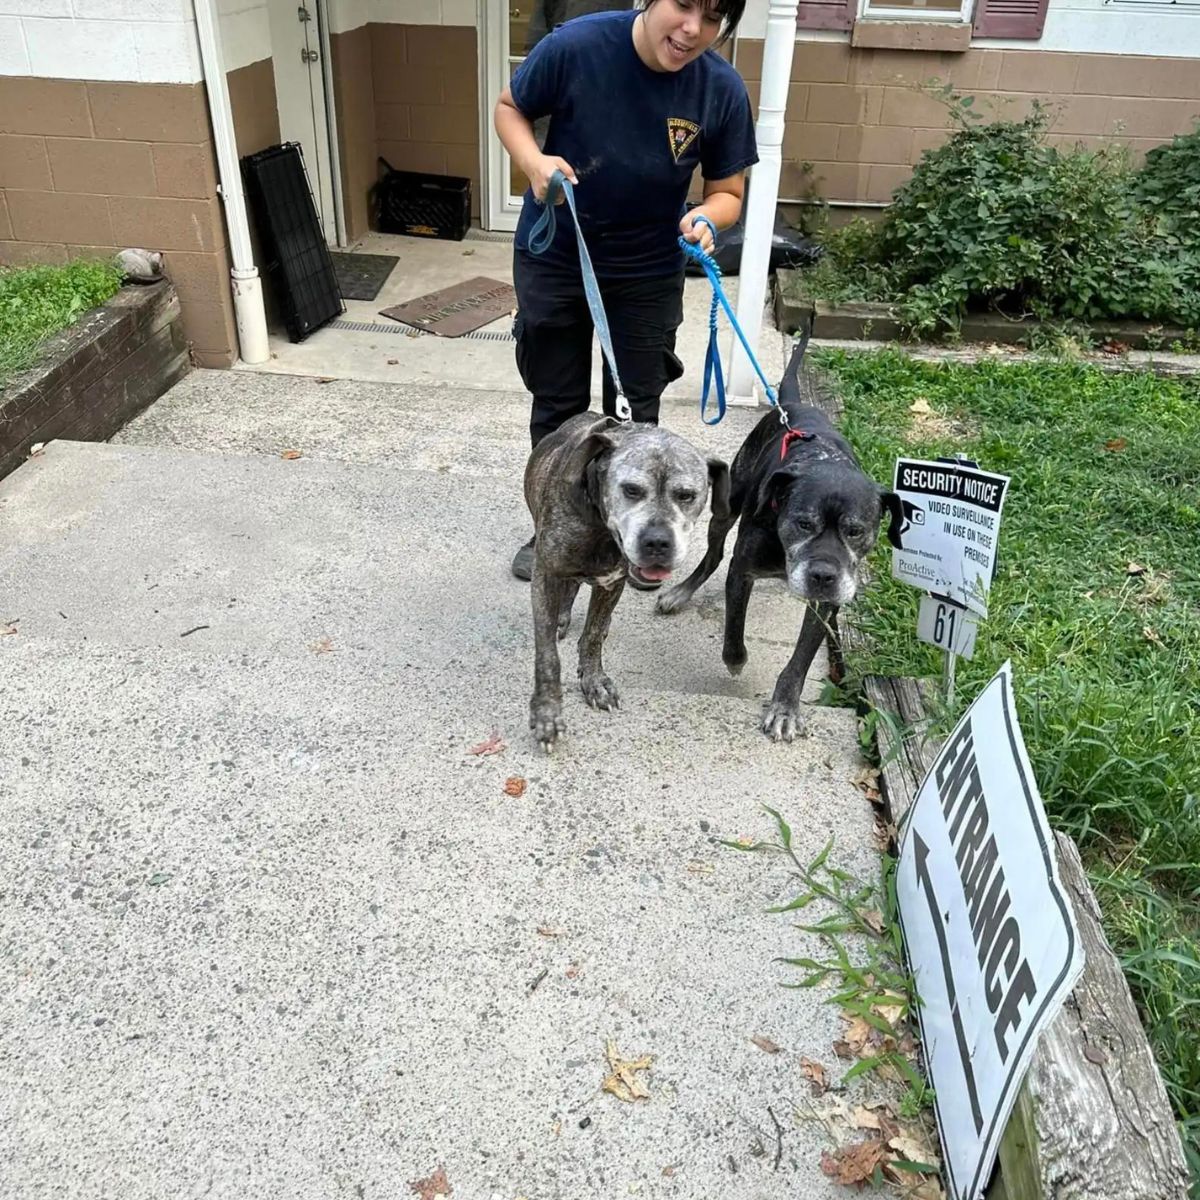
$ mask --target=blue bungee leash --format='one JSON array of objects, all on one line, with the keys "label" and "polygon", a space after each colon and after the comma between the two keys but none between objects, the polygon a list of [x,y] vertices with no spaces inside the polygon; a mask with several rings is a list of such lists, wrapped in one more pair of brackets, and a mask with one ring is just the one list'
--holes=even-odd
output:
[{"label": "blue bungee leash", "polygon": [[[709,320],[710,336],[706,354],[701,402],[701,419],[707,425],[715,425],[723,419],[726,411],[725,384],[718,344],[718,308],[723,307],[758,377],[762,383],[769,403],[778,409],[781,424],[787,425],[787,415],[779,405],[776,391],[766,378],[739,324],[721,283],[721,271],[714,258],[697,243],[688,242],[682,235],[678,240],[682,251],[702,267],[713,289],[713,294]],[[717,393],[717,416],[710,421],[706,414],[708,399],[714,379]],[[705,224],[712,232],[714,251],[718,232],[708,217],[698,216],[693,224]]]},{"label": "blue bungee leash", "polygon": [[596,276],[579,223],[572,185],[561,170],[556,170],[549,180],[542,213],[528,236],[528,249],[531,254],[540,255],[551,245],[556,233],[556,200],[559,190],[563,192],[573,218],[586,300],[603,354],[608,364],[616,392],[615,409],[617,419],[629,422],[632,418],[630,405],[624,394],[618,370],[609,327]]}]

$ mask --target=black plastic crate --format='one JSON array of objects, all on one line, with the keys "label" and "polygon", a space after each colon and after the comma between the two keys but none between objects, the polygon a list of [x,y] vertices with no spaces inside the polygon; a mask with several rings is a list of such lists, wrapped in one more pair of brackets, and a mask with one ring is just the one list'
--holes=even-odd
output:
[{"label": "black plastic crate", "polygon": [[324,238],[298,143],[285,143],[242,158],[241,162],[247,198],[254,215],[264,259],[263,270],[273,287],[291,341],[298,342],[345,311],[329,251]]},{"label": "black plastic crate", "polygon": [[376,208],[377,228],[383,232],[449,240],[461,240],[470,226],[471,186],[469,178],[396,170],[382,156],[378,161],[386,171],[376,184]]}]

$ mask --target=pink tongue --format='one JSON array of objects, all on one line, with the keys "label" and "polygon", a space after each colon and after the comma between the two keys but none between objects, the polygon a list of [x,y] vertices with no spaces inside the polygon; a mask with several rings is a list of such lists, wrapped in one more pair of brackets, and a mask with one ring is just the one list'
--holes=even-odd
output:
[{"label": "pink tongue", "polygon": [[667,579],[671,573],[669,569],[658,567],[649,567],[645,568],[639,568],[639,572],[645,579],[656,581],[661,581]]}]

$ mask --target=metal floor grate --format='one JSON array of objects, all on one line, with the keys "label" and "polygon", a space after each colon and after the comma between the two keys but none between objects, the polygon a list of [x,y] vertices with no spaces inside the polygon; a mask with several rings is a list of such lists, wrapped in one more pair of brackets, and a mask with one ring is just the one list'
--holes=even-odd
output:
[{"label": "metal floor grate", "polygon": [[[328,328],[357,332],[423,337],[436,336],[425,331],[398,323],[385,325],[379,323],[355,321],[339,318],[329,323]],[[513,335],[507,331],[491,331],[481,330],[463,334],[459,337],[474,340],[504,342],[515,342]]]},{"label": "metal floor grate", "polygon": [[469,228],[463,240],[472,241],[480,241],[511,244],[514,239],[514,234],[510,232],[496,231],[487,231],[475,228]]}]

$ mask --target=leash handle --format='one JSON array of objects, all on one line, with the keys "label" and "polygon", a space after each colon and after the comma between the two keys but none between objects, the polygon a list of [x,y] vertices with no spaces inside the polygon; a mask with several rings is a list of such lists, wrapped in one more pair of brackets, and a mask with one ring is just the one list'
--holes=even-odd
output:
[{"label": "leash handle", "polygon": [[[710,425],[718,424],[726,413],[725,388],[717,338],[717,320],[718,306],[723,307],[763,387],[769,403],[778,409],[781,423],[787,424],[786,413],[779,407],[777,393],[766,377],[752,350],[721,285],[721,271],[714,258],[697,244],[689,242],[681,236],[678,242],[684,253],[700,264],[713,288],[713,297],[710,312],[710,336],[705,365],[705,375],[701,400],[701,416],[704,423]],[[717,388],[718,414],[711,422],[706,415],[708,396],[714,376]],[[712,223],[704,216],[695,220],[705,222],[716,235]]]},{"label": "leash handle", "polygon": [[528,246],[530,254],[539,255],[544,253],[554,240],[557,226],[556,201],[559,191],[563,192],[573,219],[586,299],[603,355],[607,362],[616,392],[615,402],[616,416],[620,421],[631,421],[632,411],[624,393],[617,366],[608,322],[593,265],[579,223],[575,202],[573,186],[560,169],[556,170],[549,180],[542,212],[529,235]]}]

